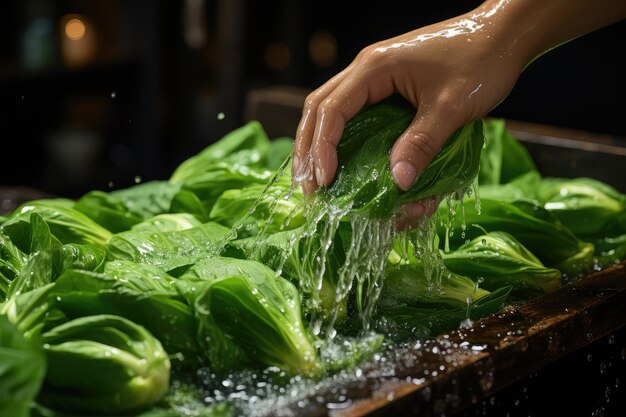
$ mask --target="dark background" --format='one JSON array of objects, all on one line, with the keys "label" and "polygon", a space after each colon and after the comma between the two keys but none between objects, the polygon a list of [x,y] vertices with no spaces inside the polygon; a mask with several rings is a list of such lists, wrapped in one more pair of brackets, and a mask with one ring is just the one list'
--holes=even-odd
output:
[{"label": "dark background", "polygon": [[[188,0],[179,1],[131,0],[29,0],[0,2],[0,125],[2,165],[0,172],[0,185],[25,185],[72,197],[94,188],[120,188],[138,181],[169,177],[173,166],[245,121],[246,98],[251,91],[279,85],[297,86],[300,92],[317,87],[348,64],[362,48],[374,42],[469,10],[481,2],[412,2],[390,0],[370,6],[363,2],[313,1]],[[624,96],[626,92],[623,59],[626,34],[624,21],[566,44],[535,62],[521,77],[514,91],[491,115],[626,137]],[[72,41],[66,33],[66,23],[71,19],[78,19],[85,28],[83,39]]]}]

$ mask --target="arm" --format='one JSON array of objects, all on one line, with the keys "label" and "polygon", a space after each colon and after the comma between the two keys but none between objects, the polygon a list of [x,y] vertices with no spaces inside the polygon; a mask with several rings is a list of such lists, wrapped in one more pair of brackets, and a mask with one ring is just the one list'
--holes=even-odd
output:
[{"label": "arm", "polygon": [[[396,183],[405,191],[429,164],[445,141],[457,128],[470,121],[482,117],[507,96],[524,68],[538,56],[571,39],[610,24],[626,17],[626,0],[488,0],[476,9],[463,15],[374,44],[362,50],[349,66],[307,97],[296,136],[293,169],[294,179],[301,183],[307,195],[321,186],[332,184],[337,168],[336,148],[345,123],[365,105],[375,103],[397,92],[411,102],[418,110],[414,121],[395,143],[390,156],[390,164]],[[416,203],[406,209],[408,217],[418,217],[435,209],[425,204]]]}]

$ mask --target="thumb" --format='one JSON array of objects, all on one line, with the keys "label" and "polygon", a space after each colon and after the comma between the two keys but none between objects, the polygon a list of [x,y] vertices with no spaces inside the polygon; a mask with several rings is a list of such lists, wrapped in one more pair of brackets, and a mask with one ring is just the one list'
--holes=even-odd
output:
[{"label": "thumb", "polygon": [[456,123],[452,122],[450,115],[440,112],[421,113],[419,112],[410,125],[397,140],[392,149],[390,157],[390,165],[394,179],[399,188],[405,191],[411,187],[419,175],[427,168],[449,136],[459,127]]}]

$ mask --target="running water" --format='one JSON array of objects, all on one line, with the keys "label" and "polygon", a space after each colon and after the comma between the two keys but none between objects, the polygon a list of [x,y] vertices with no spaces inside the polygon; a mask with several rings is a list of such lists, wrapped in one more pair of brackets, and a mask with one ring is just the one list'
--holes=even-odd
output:
[{"label": "running water", "polygon": [[[237,239],[240,230],[245,227],[247,221],[256,210],[258,206],[264,199],[268,198],[268,192],[285,174],[284,172],[286,168],[290,163],[292,158],[292,154],[290,154],[281,165],[273,176],[269,180],[265,187],[246,214],[242,217],[234,224],[229,232],[224,236],[222,240],[217,246],[217,254],[222,253],[226,246],[233,240]],[[280,194],[272,196],[272,200],[270,204],[270,217],[266,220],[263,231],[263,235],[267,230],[267,228],[271,222],[277,202],[281,198],[285,199],[285,195]],[[293,192],[293,186],[285,193],[289,193],[286,199],[290,199]]]},{"label": "running water", "polygon": [[[276,264],[275,270],[278,275],[282,275],[284,265],[291,256],[298,256],[298,278],[305,310],[309,314],[311,333],[331,339],[337,334],[334,328],[340,313],[345,311],[349,295],[354,290],[357,309],[364,331],[369,331],[377,302],[384,283],[384,271],[395,240],[401,242],[403,257],[407,260],[409,249],[421,261],[429,283],[429,290],[436,291],[441,288],[442,282],[449,272],[445,267],[441,258],[437,233],[437,222],[446,225],[445,251],[449,249],[448,232],[459,208],[465,226],[463,198],[474,194],[478,210],[480,204],[476,180],[472,186],[450,193],[443,198],[448,208],[448,215],[441,216],[436,212],[432,218],[423,218],[415,231],[408,233],[396,230],[397,213],[393,213],[383,219],[373,219],[364,214],[352,211],[351,203],[339,205],[320,192],[311,198],[298,200],[278,227],[280,231],[287,228],[294,217],[302,212],[305,222],[301,233],[292,235]],[[240,219],[219,245],[220,252],[238,235],[261,202],[268,202],[269,214],[248,250],[247,257],[257,259],[262,251],[269,227],[273,224],[278,204],[292,199],[301,183],[312,179],[313,171],[311,157],[303,162],[301,171],[294,176],[291,187],[279,192],[271,192],[272,187],[284,176],[291,160],[291,155],[284,162],[244,217]],[[345,254],[345,260],[337,266],[336,249]],[[333,246],[342,245],[342,249]]]}]

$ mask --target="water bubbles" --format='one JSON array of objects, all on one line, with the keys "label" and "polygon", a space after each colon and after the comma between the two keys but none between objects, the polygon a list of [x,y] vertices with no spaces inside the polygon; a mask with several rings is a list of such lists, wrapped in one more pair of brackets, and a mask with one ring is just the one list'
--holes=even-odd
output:
[{"label": "water bubbles", "polygon": [[610,345],[614,344],[615,340],[615,335],[613,334],[611,334],[609,335],[607,340],[609,345]]}]

